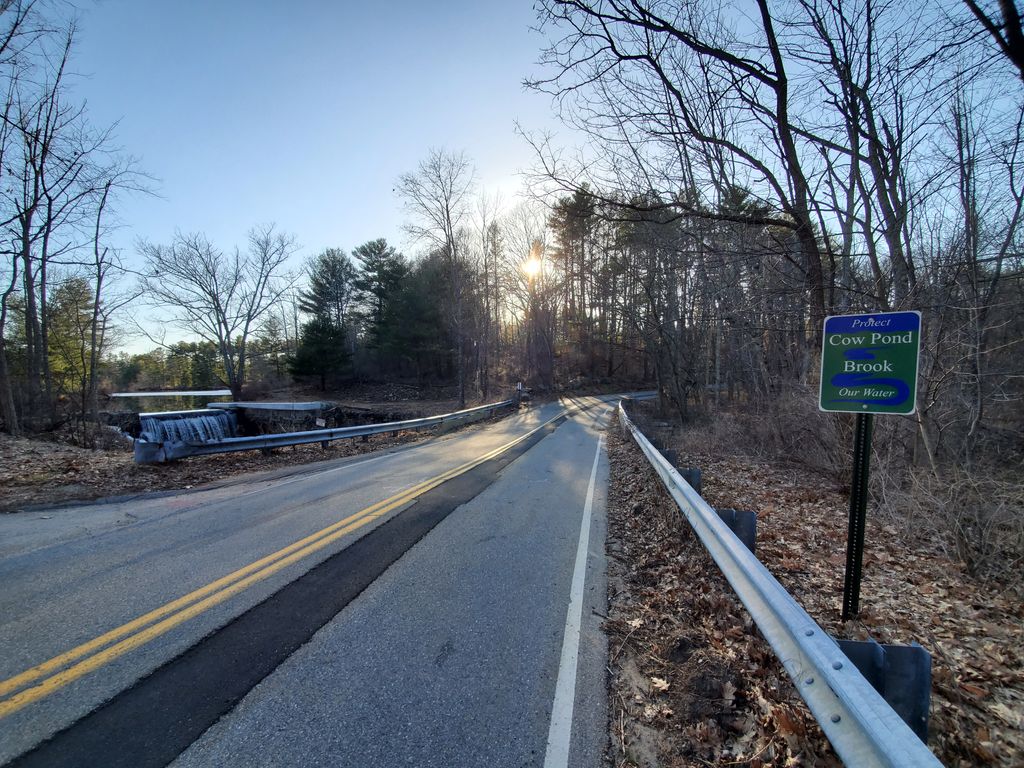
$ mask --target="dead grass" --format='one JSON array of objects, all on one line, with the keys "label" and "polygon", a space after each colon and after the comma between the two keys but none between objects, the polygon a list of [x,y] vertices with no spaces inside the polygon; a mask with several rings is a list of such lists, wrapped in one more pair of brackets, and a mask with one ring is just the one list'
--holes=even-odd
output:
[{"label": "dead grass", "polygon": [[926,470],[911,470],[896,482],[878,483],[878,511],[900,531],[905,540],[932,540],[951,558],[962,562],[971,576],[1005,582],[1019,581],[1024,557],[1024,488],[1017,473],[999,473],[991,468],[968,470],[956,466],[948,468],[941,478]]}]

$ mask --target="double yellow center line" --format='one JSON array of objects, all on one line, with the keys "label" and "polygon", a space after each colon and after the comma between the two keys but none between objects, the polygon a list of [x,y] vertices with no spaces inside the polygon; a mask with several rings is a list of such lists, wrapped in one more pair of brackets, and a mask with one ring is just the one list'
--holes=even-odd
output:
[{"label": "double yellow center line", "polygon": [[7,716],[100,668],[289,566],[328,546],[342,537],[395,510],[445,482],[509,450],[566,415],[569,411],[563,410],[558,415],[523,435],[479,457],[418,484],[349,516],[254,562],[53,658],[0,682],[0,718]]}]

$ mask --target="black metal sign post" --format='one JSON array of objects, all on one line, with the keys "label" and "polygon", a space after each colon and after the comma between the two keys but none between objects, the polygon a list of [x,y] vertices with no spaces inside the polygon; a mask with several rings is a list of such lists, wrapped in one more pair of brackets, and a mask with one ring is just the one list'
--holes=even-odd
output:
[{"label": "black metal sign post", "polygon": [[846,564],[842,616],[844,622],[858,615],[865,532],[873,417],[871,413],[858,413],[856,417],[854,441],[853,469],[851,489]]},{"label": "black metal sign post", "polygon": [[921,324],[921,314],[915,311],[829,316],[823,326],[819,406],[821,411],[856,413],[856,421],[842,620],[846,621],[858,614],[866,520],[873,414],[909,415],[915,411]]}]

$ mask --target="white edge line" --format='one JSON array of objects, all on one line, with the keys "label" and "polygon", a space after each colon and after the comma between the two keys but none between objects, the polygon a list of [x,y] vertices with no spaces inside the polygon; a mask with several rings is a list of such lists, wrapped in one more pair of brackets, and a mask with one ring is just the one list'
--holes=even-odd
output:
[{"label": "white edge line", "polygon": [[573,721],[584,590],[592,514],[597,472],[601,455],[603,436],[598,443],[589,483],[577,549],[560,660],[544,762],[544,768],[565,768],[569,763],[571,730]]}]

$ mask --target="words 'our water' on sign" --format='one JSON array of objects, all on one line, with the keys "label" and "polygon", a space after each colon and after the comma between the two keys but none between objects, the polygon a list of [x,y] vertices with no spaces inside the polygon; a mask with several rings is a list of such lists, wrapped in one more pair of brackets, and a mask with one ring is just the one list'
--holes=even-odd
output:
[{"label": "words 'our water' on sign", "polygon": [[920,312],[906,311],[827,317],[824,325],[819,403],[820,410],[827,411],[892,414],[909,414],[915,411],[920,333]]}]

